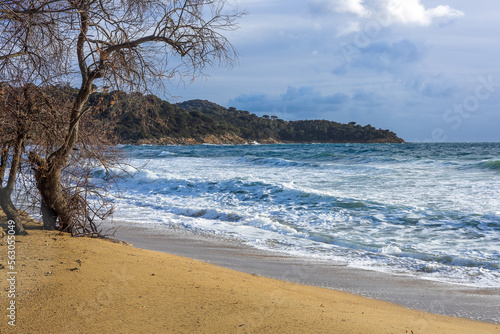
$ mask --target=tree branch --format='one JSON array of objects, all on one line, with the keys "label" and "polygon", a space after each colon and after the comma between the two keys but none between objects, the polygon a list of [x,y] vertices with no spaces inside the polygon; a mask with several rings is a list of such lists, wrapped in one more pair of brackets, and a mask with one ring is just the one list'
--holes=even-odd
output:
[{"label": "tree branch", "polygon": [[134,41],[122,43],[105,48],[103,52],[110,54],[113,52],[123,49],[132,49],[142,44],[149,42],[163,42],[168,44],[177,49],[182,56],[186,55],[185,54],[182,49],[181,43],[176,42],[169,38],[161,36],[152,35],[146,36],[138,39]]},{"label": "tree branch", "polygon": [[8,59],[25,55],[29,54],[30,53],[26,51],[21,51],[11,54],[0,56],[0,60],[3,60]]}]

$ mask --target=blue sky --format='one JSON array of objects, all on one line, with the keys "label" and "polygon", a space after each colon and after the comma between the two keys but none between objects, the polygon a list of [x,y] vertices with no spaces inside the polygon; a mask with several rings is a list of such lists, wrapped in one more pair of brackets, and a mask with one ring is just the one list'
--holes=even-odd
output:
[{"label": "blue sky", "polygon": [[194,99],[206,99],[228,107],[232,106],[261,115],[274,115],[287,120],[310,119],[324,119],[342,122],[354,121],[363,125],[370,124],[378,128],[391,129],[407,141],[500,141],[500,2],[489,0],[475,2],[467,0],[237,0],[238,8],[247,9],[248,15],[241,19],[238,30],[227,35],[239,53],[239,64],[230,70],[219,68],[208,70],[209,77],[169,90],[175,101]]}]

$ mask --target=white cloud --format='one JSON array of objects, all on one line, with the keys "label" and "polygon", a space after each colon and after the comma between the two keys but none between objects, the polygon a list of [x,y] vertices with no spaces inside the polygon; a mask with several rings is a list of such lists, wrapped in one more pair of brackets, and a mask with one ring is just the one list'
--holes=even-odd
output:
[{"label": "white cloud", "polygon": [[420,0],[390,0],[385,2],[385,8],[391,14],[394,21],[399,23],[408,24],[414,24],[426,26],[432,23],[433,18],[454,18],[464,16],[463,12],[454,9],[446,5],[440,5],[434,8],[426,9],[420,2]]},{"label": "white cloud", "polygon": [[353,13],[361,17],[366,17],[370,14],[363,4],[363,0],[339,0],[336,5],[335,7],[338,12],[344,12]]},{"label": "white cloud", "polygon": [[404,23],[427,25],[431,23],[431,18],[427,15],[425,7],[419,3],[419,0],[393,0],[386,3],[386,8],[392,16],[393,20],[397,22]]},{"label": "white cloud", "polygon": [[447,5],[441,5],[429,10],[428,11],[432,17],[460,17],[464,16],[464,13],[458,10],[454,9]]},{"label": "white cloud", "polygon": [[[426,26],[430,25],[435,19],[450,19],[462,17],[464,13],[447,5],[439,5],[433,8],[426,8],[421,2],[421,0],[373,0],[366,3],[362,0],[329,0],[329,5],[325,0],[321,0],[323,8],[329,8],[333,11],[339,13],[347,13],[356,15],[358,17],[356,22],[351,22],[339,29],[338,36],[341,36],[353,32],[359,31],[361,26],[360,19],[376,19],[384,16],[384,25],[389,25],[398,23],[402,24]],[[318,4],[320,0],[312,0]]]}]

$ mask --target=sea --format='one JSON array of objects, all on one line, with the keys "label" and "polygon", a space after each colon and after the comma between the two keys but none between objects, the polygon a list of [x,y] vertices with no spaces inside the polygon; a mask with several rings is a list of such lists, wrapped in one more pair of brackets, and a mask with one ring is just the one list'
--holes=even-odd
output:
[{"label": "sea", "polygon": [[[471,287],[500,287],[500,143],[407,143],[403,144],[288,144],[256,145],[120,146],[128,163],[115,172],[122,175],[117,184],[119,189],[110,188],[107,195],[116,207],[113,220],[125,223],[140,224],[154,231],[175,228],[199,235],[224,237],[267,252],[293,255],[312,260]],[[93,175],[97,180],[107,178],[109,171],[97,167]]]}]

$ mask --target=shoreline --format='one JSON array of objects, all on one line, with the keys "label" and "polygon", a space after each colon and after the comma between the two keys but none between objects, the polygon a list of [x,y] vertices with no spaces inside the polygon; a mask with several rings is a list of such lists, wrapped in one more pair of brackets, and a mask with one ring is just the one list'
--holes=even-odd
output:
[{"label": "shoreline", "polygon": [[[237,333],[414,333],[468,334],[473,333],[500,333],[500,326],[461,318],[446,317],[408,309],[392,303],[362,297],[347,293],[273,279],[224,268],[185,257],[128,246],[101,239],[73,238],[67,233],[41,230],[40,223],[31,221],[25,225],[29,235],[16,237],[16,327],[8,326],[6,316],[0,325],[1,333]],[[0,263],[4,263],[8,248],[4,238],[0,244]],[[1,279],[0,289],[8,291],[8,280]],[[4,292],[0,299],[0,304],[6,306],[9,300]],[[227,243],[228,250],[238,253],[242,249]],[[255,254],[259,261],[269,255]],[[6,222],[0,218],[0,226],[6,229]],[[234,253],[226,252],[226,256],[233,257]],[[197,249],[190,243],[188,248]],[[222,250],[217,245],[213,250]],[[1,269],[2,277],[7,272]]]},{"label": "shoreline", "polygon": [[[400,275],[350,267],[346,265],[333,265],[324,261],[305,258],[257,249],[226,238],[196,235],[181,229],[164,228],[155,230],[137,223],[123,223],[114,236],[136,247],[186,257],[222,267],[247,273],[294,283],[324,288],[397,304],[412,309],[442,315],[500,324],[500,288],[473,287],[423,279],[407,275]],[[121,225],[115,223],[107,226]]]},{"label": "shoreline", "polygon": [[192,138],[162,137],[164,138],[150,139],[143,139],[133,142],[121,142],[117,145],[144,146],[144,145],[159,146],[185,146],[208,145],[236,146],[237,145],[282,145],[286,144],[295,145],[306,144],[304,145],[313,144],[405,144],[408,142],[402,141],[402,142],[379,140],[361,141],[334,141],[330,142],[312,141],[299,142],[278,140],[272,138],[266,139],[245,139],[241,138],[228,140],[215,137],[208,140],[204,138]]}]

